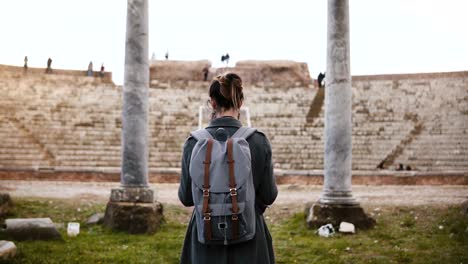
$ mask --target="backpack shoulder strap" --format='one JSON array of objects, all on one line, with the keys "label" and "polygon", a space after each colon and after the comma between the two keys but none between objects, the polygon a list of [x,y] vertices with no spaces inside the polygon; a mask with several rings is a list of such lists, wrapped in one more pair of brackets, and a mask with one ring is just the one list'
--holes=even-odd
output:
[{"label": "backpack shoulder strap", "polygon": [[242,138],[246,139],[252,135],[257,131],[257,129],[249,127],[240,127],[232,136],[232,138]]},{"label": "backpack shoulder strap", "polygon": [[198,130],[191,132],[191,136],[195,138],[198,141],[202,139],[211,139],[213,138],[211,134],[205,129],[198,129]]}]

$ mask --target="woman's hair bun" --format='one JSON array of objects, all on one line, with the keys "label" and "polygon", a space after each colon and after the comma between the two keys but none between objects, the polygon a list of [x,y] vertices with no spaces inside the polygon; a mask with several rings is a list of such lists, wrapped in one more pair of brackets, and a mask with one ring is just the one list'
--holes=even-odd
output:
[{"label": "woman's hair bun", "polygon": [[231,89],[232,89],[231,85],[227,85],[228,83],[225,76],[217,76],[219,77],[218,80],[219,81],[221,85],[220,92],[223,96],[225,99],[230,100],[232,99],[232,94]]},{"label": "woman's hair bun", "polygon": [[222,75],[217,76],[211,85],[210,90],[210,97],[214,99],[221,108],[228,109],[233,107],[238,110],[244,98],[243,93],[242,80],[237,74],[233,73],[227,73]]}]

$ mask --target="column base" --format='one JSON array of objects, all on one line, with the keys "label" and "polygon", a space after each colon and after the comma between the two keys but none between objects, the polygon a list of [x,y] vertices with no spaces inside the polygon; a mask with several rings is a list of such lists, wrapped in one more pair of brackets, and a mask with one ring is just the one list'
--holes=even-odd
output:
[{"label": "column base", "polygon": [[329,204],[325,204],[319,202],[310,204],[307,205],[305,210],[307,215],[306,221],[309,228],[317,228],[323,225],[331,224],[335,227],[339,226],[341,222],[348,222],[354,224],[357,229],[369,229],[375,226],[376,222],[373,218],[367,216],[362,207],[358,204],[349,205]]},{"label": "column base", "polygon": [[154,191],[147,187],[118,187],[120,188],[115,188],[111,190],[111,194],[110,199],[111,202],[123,202],[146,203],[154,203]]},{"label": "column base", "polygon": [[353,196],[351,191],[349,190],[329,190],[325,189],[322,194],[318,202],[319,203],[323,205],[331,205],[354,206],[359,206],[359,204],[355,198]]},{"label": "column base", "polygon": [[123,231],[133,234],[139,234],[146,233],[151,234],[157,231],[163,219],[163,208],[162,204],[158,202],[146,203],[122,202],[118,202],[108,201],[104,218],[104,225],[114,230]]}]

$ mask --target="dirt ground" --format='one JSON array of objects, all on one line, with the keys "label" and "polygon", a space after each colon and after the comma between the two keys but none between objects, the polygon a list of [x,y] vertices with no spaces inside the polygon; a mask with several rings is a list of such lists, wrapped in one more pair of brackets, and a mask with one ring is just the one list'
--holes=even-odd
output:
[{"label": "dirt ground", "polygon": [[[359,185],[353,187],[353,195],[361,204],[377,206],[384,205],[401,205],[405,206],[455,204],[461,203],[468,198],[468,186],[460,185],[441,185],[443,186],[425,185],[404,186],[398,185],[372,186],[365,186]],[[8,192],[13,197],[33,197],[88,200],[106,202],[109,198],[111,188],[119,187],[119,183],[109,182],[76,182],[54,181],[20,181],[0,180],[0,192]],[[279,194],[275,204],[278,205],[301,204],[317,200],[321,194],[322,186],[312,185],[279,185]],[[151,188],[155,190],[157,200],[163,203],[168,204],[176,205],[180,204],[177,194],[178,184],[171,184],[151,184]]]},{"label": "dirt ground", "polygon": [[[353,195],[371,215],[378,215],[380,211],[393,206],[443,206],[458,205],[468,199],[468,186],[462,185],[424,185],[404,186],[400,185],[370,186],[357,185],[353,187]],[[111,182],[87,182],[65,181],[22,181],[0,180],[0,192],[8,192],[14,201],[15,197],[66,199],[78,203],[104,203],[108,201],[111,189],[119,186],[119,183]],[[306,203],[318,200],[322,190],[322,186],[314,185],[279,185],[279,195],[274,204],[266,211],[265,216],[268,223],[275,223],[304,210]],[[167,206],[184,208],[179,201],[177,193],[178,189],[178,184],[165,183],[167,184],[150,184],[155,191],[157,200]],[[171,216],[181,223],[185,223],[190,216],[192,208],[185,208],[185,213]]]}]

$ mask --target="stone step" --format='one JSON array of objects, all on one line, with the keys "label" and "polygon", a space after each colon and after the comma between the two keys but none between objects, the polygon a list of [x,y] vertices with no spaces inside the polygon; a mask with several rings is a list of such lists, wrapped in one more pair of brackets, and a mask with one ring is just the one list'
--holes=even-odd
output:
[{"label": "stone step", "polygon": [[59,166],[74,167],[80,168],[78,167],[120,167],[120,162],[114,161],[115,162],[105,161],[75,161],[64,160],[57,162],[58,167]]},{"label": "stone step", "polygon": [[76,144],[72,145],[51,144],[46,145],[52,149],[56,149],[61,151],[82,150],[95,150],[97,149],[105,151],[113,151],[120,152],[121,147],[119,143],[119,145],[115,145],[89,144],[85,145],[85,144],[80,145]]},{"label": "stone step", "polygon": [[43,166],[48,166],[49,164],[49,162],[44,160],[37,160],[39,159],[29,160],[21,159],[17,160],[9,159],[4,159],[0,160],[0,168],[13,168],[17,166],[20,167],[24,167],[24,166],[28,167]]},{"label": "stone step", "polygon": [[55,158],[56,161],[61,161],[59,162],[66,161],[117,161],[115,160],[120,161],[121,159],[120,153],[114,153],[118,155],[90,155],[92,154],[86,155],[75,155],[71,156],[57,155]]}]

